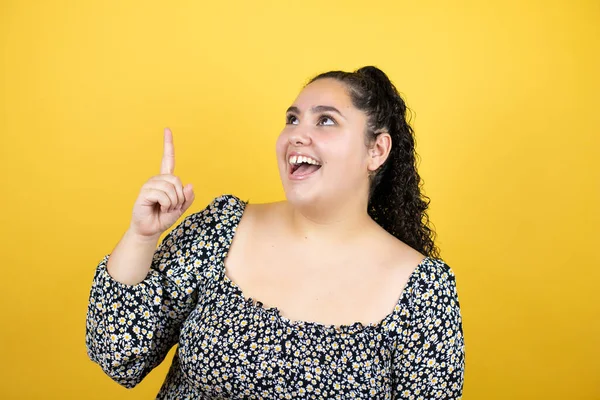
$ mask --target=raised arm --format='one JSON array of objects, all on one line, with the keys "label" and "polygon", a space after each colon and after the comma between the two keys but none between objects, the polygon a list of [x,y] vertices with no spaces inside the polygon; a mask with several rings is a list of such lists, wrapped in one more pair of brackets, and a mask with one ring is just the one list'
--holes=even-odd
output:
[{"label": "raised arm", "polygon": [[86,324],[86,342],[88,354],[91,360],[99,364],[110,377],[125,387],[134,387],[156,366],[160,363],[177,340],[181,324],[193,309],[197,301],[198,284],[197,261],[191,255],[201,233],[210,232],[214,216],[205,211],[188,216],[164,238],[156,249],[160,235],[174,224],[189,207],[195,198],[190,184],[183,188],[179,179],[173,175],[174,167],[174,155],[172,133],[166,128],[164,136],[164,150],[160,174],[151,178],[143,186],[135,203],[130,227],[111,253],[104,256],[97,267],[90,292]]}]

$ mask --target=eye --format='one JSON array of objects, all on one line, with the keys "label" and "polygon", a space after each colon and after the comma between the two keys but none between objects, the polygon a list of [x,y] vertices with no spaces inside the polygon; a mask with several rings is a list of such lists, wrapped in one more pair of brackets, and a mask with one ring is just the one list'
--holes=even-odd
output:
[{"label": "eye", "polygon": [[292,121],[297,119],[294,115],[290,114],[286,116],[286,124],[295,124]]},{"label": "eye", "polygon": [[[320,125],[329,126],[335,125],[337,124],[334,118],[329,115],[322,115],[319,119],[319,121],[318,121]],[[298,125],[298,120],[295,115],[290,114],[286,116],[286,124]],[[325,121],[331,121],[328,123],[324,123],[322,124],[320,123]]]},{"label": "eye", "polygon": [[320,119],[319,118],[319,122],[326,120],[328,120],[332,122],[332,124],[325,124],[328,125],[336,125],[336,122],[331,116],[327,115],[322,115]]}]

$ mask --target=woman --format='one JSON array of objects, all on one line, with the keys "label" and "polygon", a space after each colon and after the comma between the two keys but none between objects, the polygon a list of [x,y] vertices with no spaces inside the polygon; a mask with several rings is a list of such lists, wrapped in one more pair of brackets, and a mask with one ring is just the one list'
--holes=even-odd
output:
[{"label": "woman", "polygon": [[160,236],[191,206],[194,196],[191,184],[184,187],[173,173],[174,155],[171,132],[165,130],[165,151],[160,175],[151,178],[142,188],[134,207],[130,227],[112,253],[104,257],[97,268],[90,295],[86,340],[89,357],[117,382],[128,388],[134,387],[178,344],[169,372],[157,398],[162,399],[326,399],[458,399],[462,393],[464,365],[464,341],[454,273],[437,253],[419,186],[412,129],[406,121],[406,105],[386,75],[376,67],[365,67],[351,73],[334,71],[319,75],[308,82],[287,112],[286,125],[276,142],[277,160],[287,201],[252,205],[232,195],[217,196],[206,208],[188,216],[157,245]]}]

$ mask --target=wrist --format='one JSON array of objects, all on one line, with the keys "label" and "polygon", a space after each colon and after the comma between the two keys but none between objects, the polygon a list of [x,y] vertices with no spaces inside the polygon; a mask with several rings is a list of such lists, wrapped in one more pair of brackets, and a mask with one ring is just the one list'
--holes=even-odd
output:
[{"label": "wrist", "polygon": [[140,234],[130,227],[126,232],[125,235],[129,240],[143,245],[150,244],[155,244],[159,241],[161,234],[151,235],[149,236]]}]

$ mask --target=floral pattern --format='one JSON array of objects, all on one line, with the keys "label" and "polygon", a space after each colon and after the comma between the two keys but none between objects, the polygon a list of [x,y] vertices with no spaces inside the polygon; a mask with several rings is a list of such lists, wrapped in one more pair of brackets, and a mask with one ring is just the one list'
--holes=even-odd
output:
[{"label": "floral pattern", "polygon": [[153,257],[151,268],[145,280],[135,285],[122,284],[111,277],[105,268],[110,254],[105,255],[96,268],[90,293],[86,325],[86,342],[88,354],[113,380],[128,388],[134,387],[154,368],[162,362],[173,345],[178,345],[166,378],[156,399],[460,399],[462,394],[464,367],[464,342],[461,316],[454,273],[442,259],[427,257],[422,260],[410,277],[393,311],[377,324],[326,325],[315,322],[292,321],[279,314],[279,309],[266,307],[259,301],[245,298],[239,287],[224,274],[224,261],[247,203],[232,195],[224,195],[214,199],[205,209],[188,216],[163,239]]}]

